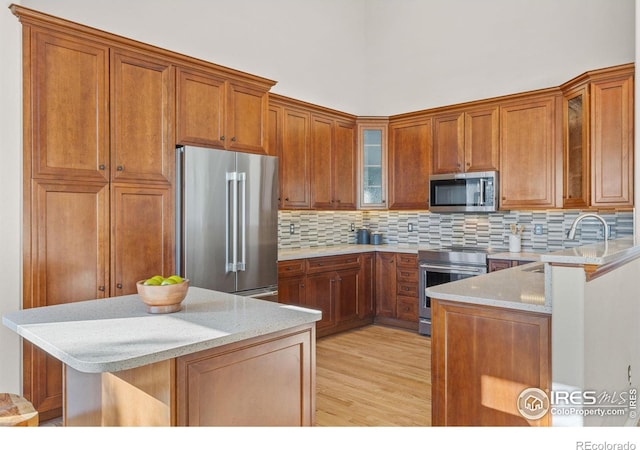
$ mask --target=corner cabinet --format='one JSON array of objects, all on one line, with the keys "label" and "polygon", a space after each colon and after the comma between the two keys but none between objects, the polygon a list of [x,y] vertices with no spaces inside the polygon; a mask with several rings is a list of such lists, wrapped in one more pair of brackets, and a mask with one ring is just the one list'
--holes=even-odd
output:
[{"label": "corner cabinet", "polygon": [[381,209],[387,209],[387,168],[388,164],[387,157],[388,118],[370,118],[358,120],[358,187],[358,208],[366,210]]},{"label": "corner cabinet", "polygon": [[560,111],[562,98],[559,92],[541,96],[527,97],[500,106],[500,209],[540,209],[558,207],[561,203],[562,169],[562,155],[561,132],[561,116]]},{"label": "corner cabinet", "polygon": [[432,122],[431,117],[420,116],[413,118],[392,119],[389,124],[388,180],[389,184],[389,209],[427,209],[429,203],[428,178],[431,172]]}]

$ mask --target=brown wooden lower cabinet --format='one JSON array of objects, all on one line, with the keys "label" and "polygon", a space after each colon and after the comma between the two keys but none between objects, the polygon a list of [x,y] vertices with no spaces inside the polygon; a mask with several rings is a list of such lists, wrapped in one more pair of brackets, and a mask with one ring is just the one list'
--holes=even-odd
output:
[{"label": "brown wooden lower cabinet", "polygon": [[65,365],[65,406],[64,421],[66,426],[312,426],[315,421],[315,324],[308,324],[264,336],[258,337],[123,371],[103,373],[81,373]]},{"label": "brown wooden lower cabinet", "polygon": [[417,330],[419,317],[418,280],[418,269],[417,254],[382,252],[377,252],[376,257],[376,314],[375,319],[376,323],[410,329]]},{"label": "brown wooden lower cabinet", "polygon": [[551,418],[549,413],[537,420],[527,420],[518,412],[517,399],[523,390],[531,387],[538,388],[550,395],[551,385],[551,316],[546,314],[432,299],[432,425],[438,426],[551,426]]},{"label": "brown wooden lower cabinet", "polygon": [[352,254],[282,261],[278,263],[278,302],[299,305],[318,309],[322,311],[322,318],[316,325],[317,335],[320,337],[372,323],[374,311],[374,260],[373,253]]}]

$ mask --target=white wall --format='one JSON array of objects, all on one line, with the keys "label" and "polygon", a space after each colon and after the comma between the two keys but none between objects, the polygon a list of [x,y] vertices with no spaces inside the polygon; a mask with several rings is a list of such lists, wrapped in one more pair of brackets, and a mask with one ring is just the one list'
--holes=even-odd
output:
[{"label": "white wall", "polygon": [[[6,7],[11,3],[3,0],[0,5],[0,87],[0,164],[0,191],[2,195],[0,218],[0,301],[0,314],[21,308],[21,167],[22,162],[21,69],[21,28],[19,23]],[[20,347],[17,335],[0,324],[0,392],[9,392],[20,393],[21,380],[20,369]]]},{"label": "white wall", "polygon": [[274,92],[352,113],[362,101],[365,85],[360,81],[364,76],[364,0],[155,0],[116,0],[88,2],[84,0],[22,0],[21,5],[107,31],[278,81]]},{"label": "white wall", "polygon": [[560,85],[585,71],[634,61],[634,0],[454,0],[438,1],[412,0],[368,0],[367,63],[369,101],[361,107],[370,115],[388,115]]},{"label": "white wall", "polygon": [[[634,61],[634,0],[377,0],[113,0],[106,2],[79,0],[15,0],[24,6],[278,81],[273,92],[359,115],[386,115],[556,85],[590,69]],[[7,8],[11,2],[1,1],[0,14],[0,190],[3,198],[0,219],[0,293],[0,314],[20,308],[21,272],[21,105],[20,24]],[[0,325],[0,391],[17,391],[20,382],[18,338]]]}]

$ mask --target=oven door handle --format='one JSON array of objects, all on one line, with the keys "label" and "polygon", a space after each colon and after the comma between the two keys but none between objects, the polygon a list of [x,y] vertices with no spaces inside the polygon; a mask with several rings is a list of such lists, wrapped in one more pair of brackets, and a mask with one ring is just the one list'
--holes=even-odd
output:
[{"label": "oven door handle", "polygon": [[476,268],[467,266],[447,265],[420,264],[420,268],[435,272],[444,273],[469,274],[482,274],[486,273],[486,269],[480,267]]}]

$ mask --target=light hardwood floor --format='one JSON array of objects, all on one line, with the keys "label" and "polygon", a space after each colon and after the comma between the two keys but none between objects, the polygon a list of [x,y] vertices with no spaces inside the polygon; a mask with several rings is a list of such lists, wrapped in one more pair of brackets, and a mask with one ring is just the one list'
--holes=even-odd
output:
[{"label": "light hardwood floor", "polygon": [[431,382],[430,365],[431,339],[414,332],[373,325],[362,328],[318,339],[316,351],[317,392],[316,405],[316,426],[431,426]]}]

